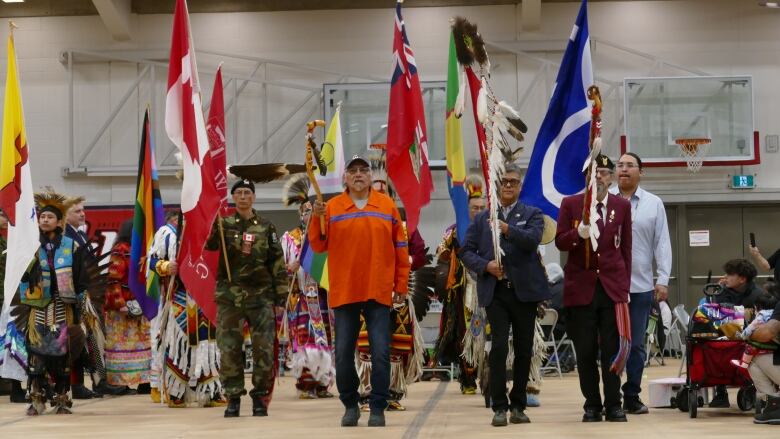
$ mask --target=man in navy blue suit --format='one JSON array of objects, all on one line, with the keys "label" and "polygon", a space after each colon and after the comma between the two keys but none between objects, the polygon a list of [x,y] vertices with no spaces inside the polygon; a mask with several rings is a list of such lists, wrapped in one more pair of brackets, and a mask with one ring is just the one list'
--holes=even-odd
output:
[{"label": "man in navy blue suit", "polygon": [[70,210],[66,214],[66,225],[64,233],[68,237],[74,240],[79,246],[83,246],[87,244],[89,240],[87,234],[80,228],[86,224],[84,205],[85,198],[79,196],[79,202],[73,205]]},{"label": "man in navy blue suit", "polygon": [[[493,251],[493,244],[488,210],[478,214],[468,229],[461,255],[464,265],[477,274],[477,290],[480,306],[486,308],[488,320],[491,326],[492,346],[489,357],[490,375],[490,392],[494,414],[492,426],[506,426],[508,409],[510,423],[526,423],[531,422],[524,412],[527,403],[526,388],[529,374],[538,302],[551,298],[545,271],[538,250],[544,227],[543,213],[538,208],[527,206],[518,201],[521,179],[520,169],[509,163],[501,180],[499,191],[500,246],[504,253],[499,263]],[[507,399],[506,372],[510,325],[513,333],[513,346],[515,355],[513,367],[513,387]]]}]

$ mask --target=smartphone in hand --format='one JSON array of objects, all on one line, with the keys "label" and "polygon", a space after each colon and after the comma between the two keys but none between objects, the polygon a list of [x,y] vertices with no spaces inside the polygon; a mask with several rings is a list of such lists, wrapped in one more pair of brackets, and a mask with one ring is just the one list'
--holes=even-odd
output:
[{"label": "smartphone in hand", "polygon": [[756,247],[755,234],[752,232],[749,233],[750,243],[751,247]]}]

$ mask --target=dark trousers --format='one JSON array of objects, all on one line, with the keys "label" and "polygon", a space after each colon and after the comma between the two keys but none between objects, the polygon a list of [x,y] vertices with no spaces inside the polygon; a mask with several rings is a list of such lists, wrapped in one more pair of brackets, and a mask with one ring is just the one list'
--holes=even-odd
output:
[{"label": "dark trousers", "polygon": [[630,353],[627,360],[626,367],[626,381],[623,385],[622,388],[625,399],[638,399],[641,392],[641,381],[647,354],[646,352],[645,337],[648,323],[654,299],[654,291],[650,291],[639,293],[631,293],[629,307],[631,323],[631,334],[632,340]]},{"label": "dark trousers", "polygon": [[[614,303],[605,292],[600,282],[597,282],[594,296],[590,305],[567,307],[567,332],[574,342],[576,351],[578,372],[581,391],[585,399],[584,409],[600,411],[605,407],[608,409],[620,407],[621,402],[620,389],[620,377],[609,371],[611,363],[618,351],[619,343]],[[598,359],[601,365],[601,378],[604,388],[604,396],[603,405],[600,392]]]},{"label": "dark trousers", "polygon": [[378,303],[374,301],[368,301],[349,304],[334,308],[335,329],[336,371],[336,381],[339,397],[345,407],[357,407],[359,402],[359,387],[360,383],[355,364],[355,354],[357,341],[360,330],[360,315],[362,310],[366,322],[371,354],[371,391],[369,405],[372,411],[383,411],[387,406],[387,401],[390,397],[389,391],[390,379],[390,307]]},{"label": "dark trousers", "polygon": [[[489,378],[490,393],[492,400],[492,407],[494,411],[507,411],[510,407],[524,410],[527,404],[526,391],[532,354],[537,306],[537,302],[522,302],[517,299],[513,290],[508,286],[506,281],[499,281],[495,289],[492,303],[486,308],[487,316],[491,329],[492,344],[489,356],[490,373]],[[507,400],[507,383],[506,361],[508,354],[509,332],[511,324],[513,334],[514,361],[513,366],[513,387]]]}]

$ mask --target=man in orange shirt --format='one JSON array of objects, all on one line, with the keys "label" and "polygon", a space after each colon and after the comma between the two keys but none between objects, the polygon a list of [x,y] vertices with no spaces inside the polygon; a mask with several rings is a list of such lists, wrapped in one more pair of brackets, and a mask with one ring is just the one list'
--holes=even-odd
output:
[{"label": "man in orange shirt", "polygon": [[[390,312],[392,303],[401,303],[405,300],[410,267],[407,241],[399,212],[391,198],[371,189],[371,169],[368,161],[355,155],[347,164],[344,179],[347,190],[325,203],[315,202],[308,235],[313,251],[328,252],[329,300],[335,316],[336,380],[341,400],[346,409],[341,422],[341,426],[356,426],[360,416],[359,405],[359,380],[355,365],[355,350],[360,327],[361,310],[366,320],[372,360],[370,409],[369,426],[385,426],[384,412],[389,398],[390,366]],[[321,228],[321,217],[324,217],[325,229]]]}]

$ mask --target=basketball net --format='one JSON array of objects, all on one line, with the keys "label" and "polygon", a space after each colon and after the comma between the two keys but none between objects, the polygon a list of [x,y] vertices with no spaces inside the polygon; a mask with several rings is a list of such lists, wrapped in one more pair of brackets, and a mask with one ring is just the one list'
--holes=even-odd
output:
[{"label": "basketball net", "polygon": [[712,139],[704,138],[682,138],[674,140],[678,146],[682,157],[686,160],[688,170],[694,173],[698,172],[702,167],[704,159],[708,151]]}]

